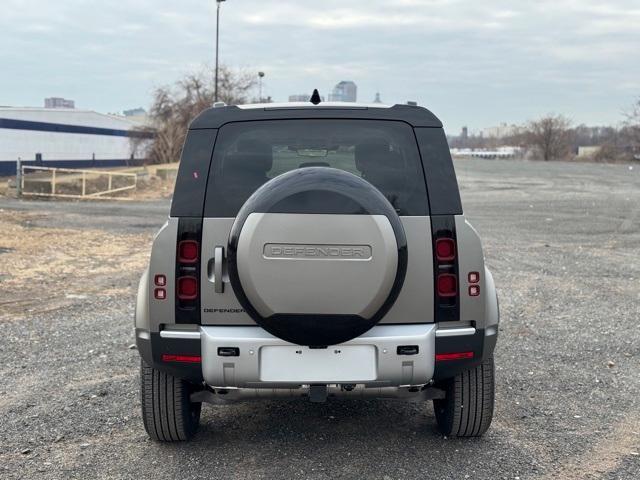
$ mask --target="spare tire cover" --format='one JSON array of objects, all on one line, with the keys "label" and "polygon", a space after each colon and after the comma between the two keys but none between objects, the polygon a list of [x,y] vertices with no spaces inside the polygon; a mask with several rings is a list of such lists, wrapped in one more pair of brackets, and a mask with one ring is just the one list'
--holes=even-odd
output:
[{"label": "spare tire cover", "polygon": [[241,208],[231,229],[228,246],[228,273],[233,290],[244,309],[265,330],[286,341],[307,346],[324,346],[342,343],[361,335],[375,325],[393,305],[402,287],[407,267],[407,245],[405,233],[397,213],[382,193],[362,178],[338,169],[323,167],[307,167],[285,173],[267,182],[252,195]]}]

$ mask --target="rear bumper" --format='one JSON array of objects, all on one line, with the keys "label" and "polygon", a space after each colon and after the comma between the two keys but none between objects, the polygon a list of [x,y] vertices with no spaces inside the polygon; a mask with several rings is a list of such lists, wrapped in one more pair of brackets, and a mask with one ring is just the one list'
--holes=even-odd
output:
[{"label": "rear bumper", "polygon": [[[339,383],[362,384],[373,387],[412,385],[422,385],[428,383],[434,372],[435,338],[436,325],[431,324],[376,326],[361,336],[337,346],[318,350],[291,344],[271,335],[260,327],[201,327],[202,369],[204,380],[208,385],[218,387],[261,388],[289,387],[313,383]],[[363,369],[353,365],[346,358],[342,364],[334,358],[347,354],[351,351],[363,351],[370,364]],[[266,358],[267,347],[294,347],[295,354]],[[304,357],[314,356],[313,365],[319,365],[319,370],[296,368],[295,361],[305,362]],[[413,354],[398,354],[398,346],[416,347]],[[238,356],[221,356],[219,352],[226,352],[230,348],[237,348]],[[278,376],[272,372],[282,372]],[[366,347],[356,349],[351,347]]]},{"label": "rear bumper", "polygon": [[[361,336],[346,343],[320,350],[291,344],[271,335],[260,327],[230,326],[203,326],[191,331],[164,330],[159,333],[150,333],[140,329],[136,330],[137,343],[140,354],[149,365],[177,377],[219,388],[287,389],[312,384],[356,384],[372,388],[426,385],[430,382],[453,377],[461,371],[474,367],[493,353],[497,337],[497,327],[482,330],[466,327],[439,329],[437,324],[377,325]],[[367,368],[361,369],[348,368],[360,357],[348,357],[353,346],[358,351],[365,351]],[[200,363],[165,362],[162,357],[167,354],[202,358]],[[265,352],[270,347],[287,347],[294,350],[296,355],[269,355],[265,364]],[[436,361],[437,355],[472,351],[471,358]],[[313,356],[312,368],[297,363],[298,359]],[[343,364],[335,359],[347,353]],[[406,350],[397,347],[413,347]]]}]

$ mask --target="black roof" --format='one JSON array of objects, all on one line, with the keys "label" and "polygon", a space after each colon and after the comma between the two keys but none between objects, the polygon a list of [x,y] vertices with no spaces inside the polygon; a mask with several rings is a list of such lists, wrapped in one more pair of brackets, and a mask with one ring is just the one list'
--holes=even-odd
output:
[{"label": "black roof", "polygon": [[430,111],[423,107],[408,105],[395,105],[391,107],[375,107],[361,106],[357,104],[340,106],[333,105],[329,106],[296,104],[280,106],[270,106],[266,103],[264,107],[241,108],[237,106],[230,106],[210,108],[199,114],[190,125],[190,129],[216,129],[227,123],[257,120],[295,119],[370,119],[403,121],[415,127],[429,127],[438,128],[442,127],[441,121]]}]

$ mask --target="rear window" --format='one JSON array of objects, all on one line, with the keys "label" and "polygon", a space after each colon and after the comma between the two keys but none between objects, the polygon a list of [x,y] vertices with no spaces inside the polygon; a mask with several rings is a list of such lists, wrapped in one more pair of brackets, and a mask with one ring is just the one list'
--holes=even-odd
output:
[{"label": "rear window", "polygon": [[371,120],[340,120],[320,119],[316,120],[284,120],[243,122],[227,124],[219,130],[209,174],[204,214],[208,217],[235,217],[241,207],[255,190],[272,178],[291,170],[315,166],[331,167],[347,171],[367,180],[382,192],[400,215],[413,216],[423,216],[429,214],[424,176],[413,128],[403,122]]}]

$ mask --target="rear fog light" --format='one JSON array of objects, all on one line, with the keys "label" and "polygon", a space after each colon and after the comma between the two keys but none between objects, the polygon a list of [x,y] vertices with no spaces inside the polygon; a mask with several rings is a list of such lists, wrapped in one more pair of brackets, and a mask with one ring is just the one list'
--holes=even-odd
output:
[{"label": "rear fog light", "polygon": [[474,354],[473,352],[455,352],[457,353],[452,353],[436,354],[435,359],[437,361],[445,361],[456,360],[469,359],[473,358]]},{"label": "rear fog light", "polygon": [[164,354],[162,354],[162,361],[165,362],[191,363],[201,363],[201,356],[188,355]]}]

